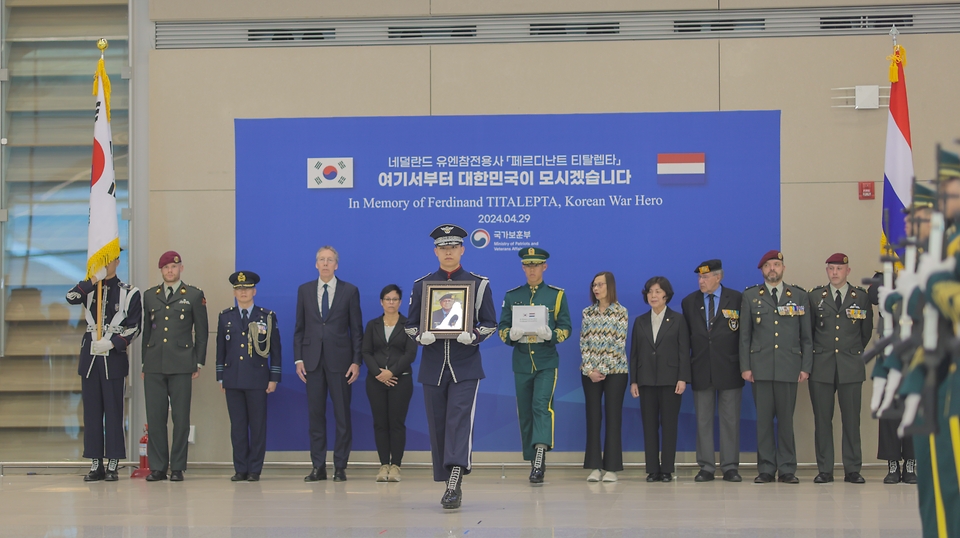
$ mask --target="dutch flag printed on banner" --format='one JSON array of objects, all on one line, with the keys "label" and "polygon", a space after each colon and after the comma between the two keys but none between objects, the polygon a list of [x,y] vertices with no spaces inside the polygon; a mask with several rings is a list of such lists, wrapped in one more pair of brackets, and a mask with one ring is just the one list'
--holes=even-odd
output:
[{"label": "dutch flag printed on banner", "polygon": [[895,245],[903,240],[905,232],[899,221],[902,210],[912,204],[912,194],[911,190],[914,173],[912,158],[912,149],[904,71],[905,53],[902,46],[894,45],[894,53],[890,57],[891,63],[889,76],[891,84],[886,139],[884,170],[883,209],[889,220],[887,233],[881,232],[881,253],[888,243]]},{"label": "dutch flag printed on banner", "polygon": [[657,155],[657,180],[660,185],[705,185],[707,181],[705,170],[705,153],[662,153]]}]

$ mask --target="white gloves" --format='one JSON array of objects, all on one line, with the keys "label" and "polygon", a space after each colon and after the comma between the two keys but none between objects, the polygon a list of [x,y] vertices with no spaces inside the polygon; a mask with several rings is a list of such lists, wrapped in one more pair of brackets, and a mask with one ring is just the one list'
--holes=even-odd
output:
[{"label": "white gloves", "polygon": [[878,294],[878,306],[882,312],[890,312],[886,308],[886,303],[889,296],[894,290],[885,286],[880,286],[877,288]]},{"label": "white gloves", "polygon": [[537,328],[536,333],[539,338],[545,341],[551,340],[553,333],[548,326],[541,326]]},{"label": "white gloves", "polygon": [[887,383],[884,389],[884,394],[883,399],[879,408],[876,415],[880,416],[891,406],[896,396],[902,377],[902,371],[892,369],[888,371]]},{"label": "white gloves", "polygon": [[[884,392],[884,388],[887,382],[887,378],[883,377],[877,377],[873,379],[873,391],[871,396],[870,407],[871,412],[875,415],[879,408],[883,399]],[[882,359],[878,356],[878,360]]]},{"label": "white gloves", "polygon": [[476,339],[476,335],[472,332],[462,332],[458,335],[457,340],[458,342],[465,345],[469,345],[473,343]]},{"label": "white gloves", "polygon": [[918,277],[920,285],[925,287],[929,276],[935,273],[946,272],[951,272],[954,270],[956,261],[955,257],[948,257],[943,260],[935,260],[930,257],[929,253],[925,253],[921,255],[917,270]]},{"label": "white gloves", "polygon": [[94,276],[96,279],[96,281],[102,281],[106,276],[106,267],[103,267],[95,273]]},{"label": "white gloves", "polygon": [[114,349],[114,345],[108,336],[105,336],[99,340],[91,341],[91,353],[94,355],[104,355],[108,354],[110,350]]},{"label": "white gloves", "polygon": [[519,341],[524,336],[524,332],[517,328],[511,328],[509,332],[509,338],[514,341]]},{"label": "white gloves", "polygon": [[425,331],[418,336],[417,340],[420,344],[425,346],[433,344],[437,340],[434,334],[428,331]]},{"label": "white gloves", "polygon": [[920,394],[910,394],[905,399],[904,406],[904,410],[901,422],[898,428],[898,435],[901,439],[904,437],[905,429],[913,424],[916,417],[921,399]]}]

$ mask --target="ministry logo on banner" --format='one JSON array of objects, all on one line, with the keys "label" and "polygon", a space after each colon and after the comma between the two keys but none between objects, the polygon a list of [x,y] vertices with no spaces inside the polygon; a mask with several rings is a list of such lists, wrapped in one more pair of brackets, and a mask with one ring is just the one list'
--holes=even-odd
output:
[{"label": "ministry logo on banner", "polygon": [[354,184],[353,167],[353,157],[332,157],[328,158],[307,158],[307,187],[311,189],[353,188]]}]

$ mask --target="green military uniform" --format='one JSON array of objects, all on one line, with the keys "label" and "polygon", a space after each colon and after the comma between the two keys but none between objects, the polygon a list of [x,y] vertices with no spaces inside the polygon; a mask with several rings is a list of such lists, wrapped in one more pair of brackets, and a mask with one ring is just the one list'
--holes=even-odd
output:
[{"label": "green military uniform", "polygon": [[[809,303],[807,293],[802,287],[780,283],[775,300],[766,284],[760,284],[746,289],[742,294],[739,350],[741,372],[751,371],[754,379],[753,393],[757,411],[757,454],[759,475],[754,482],[768,482],[778,470],[781,480],[794,483],[797,464],[793,424],[799,376],[801,372],[811,372],[813,365],[811,328],[807,312]],[[783,259],[779,251],[770,251],[762,258],[758,268],[771,259]],[[774,430],[774,418],[778,424]]]},{"label": "green military uniform", "polygon": [[[142,370],[144,374],[144,393],[149,435],[148,448],[149,467],[153,471],[166,472],[168,465],[173,472],[186,469],[192,387],[192,374],[205,363],[208,335],[208,321],[204,293],[201,289],[182,283],[168,296],[163,284],[146,290],[143,303],[145,320],[142,336]],[[173,426],[173,443],[169,451],[167,441],[167,416],[168,404],[172,414]]]},{"label": "green military uniform", "polygon": [[[813,288],[809,294],[809,313],[813,327],[813,368],[810,374],[809,387],[815,426],[815,448],[819,472],[827,475],[821,481],[832,479],[834,464],[833,418],[835,406],[835,394],[840,406],[842,425],[842,460],[846,481],[861,483],[862,456],[860,430],[862,383],[867,379],[862,355],[872,336],[873,326],[873,311],[865,289],[847,284],[845,290],[838,290],[829,285]],[[847,264],[847,257],[841,253],[827,259],[827,264]],[[837,306],[837,291],[840,292],[840,307]]]},{"label": "green military uniform", "polygon": [[[514,373],[523,456],[526,461],[533,461],[537,444],[546,445],[548,451],[553,448],[554,441],[555,419],[552,405],[559,361],[556,345],[565,341],[571,333],[571,319],[564,290],[542,282],[534,287],[525,284],[506,292],[502,307],[498,330],[501,340],[514,348],[512,355],[512,368]],[[525,336],[517,342],[510,338],[510,331],[513,324],[512,309],[513,305],[546,305],[548,312],[548,326],[552,334],[549,340],[538,342],[535,335]],[[531,260],[545,261],[549,255],[543,249],[522,249],[520,255],[526,265]]]}]

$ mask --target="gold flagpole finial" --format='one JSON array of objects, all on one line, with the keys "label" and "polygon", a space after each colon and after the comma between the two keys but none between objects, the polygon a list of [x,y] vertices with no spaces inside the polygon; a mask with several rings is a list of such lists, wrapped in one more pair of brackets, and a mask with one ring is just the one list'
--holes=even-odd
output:
[{"label": "gold flagpole finial", "polygon": [[97,47],[101,52],[101,56],[102,58],[104,52],[108,47],[109,46],[108,41],[104,38],[100,38],[97,43]]}]

